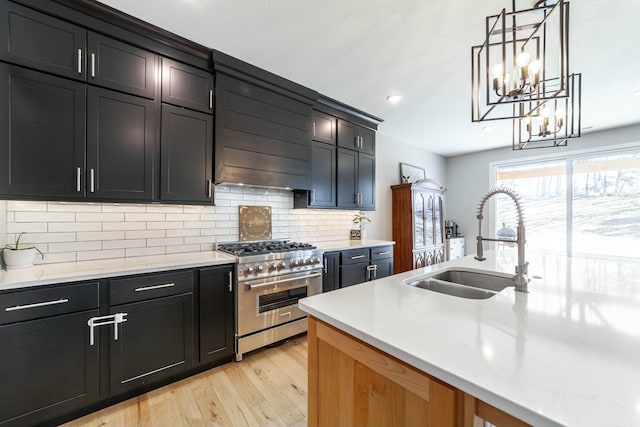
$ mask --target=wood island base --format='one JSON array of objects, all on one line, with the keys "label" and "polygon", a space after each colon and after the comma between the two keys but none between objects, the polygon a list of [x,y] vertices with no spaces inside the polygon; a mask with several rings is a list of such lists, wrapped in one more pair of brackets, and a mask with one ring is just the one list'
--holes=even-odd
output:
[{"label": "wood island base", "polygon": [[482,427],[485,420],[497,427],[525,427],[529,425],[387,354],[380,350],[309,315],[308,322],[308,423],[308,427],[335,426],[395,426]]}]

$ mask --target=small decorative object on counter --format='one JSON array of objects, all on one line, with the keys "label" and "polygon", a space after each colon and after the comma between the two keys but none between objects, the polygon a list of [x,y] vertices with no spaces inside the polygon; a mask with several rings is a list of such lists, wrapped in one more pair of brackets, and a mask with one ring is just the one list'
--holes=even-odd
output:
[{"label": "small decorative object on counter", "polygon": [[353,222],[357,227],[357,229],[351,229],[351,240],[365,240],[365,222],[371,222],[371,220],[365,216],[364,212],[361,211],[354,215]]},{"label": "small decorative object on counter", "polygon": [[31,247],[20,247],[20,240],[25,233],[21,232],[18,236],[14,245],[7,245],[1,248],[0,249],[0,260],[3,261],[3,266],[8,270],[13,269],[24,268],[32,266],[35,259],[36,253],[39,253],[42,259],[44,258],[43,253],[37,248],[33,246]]}]

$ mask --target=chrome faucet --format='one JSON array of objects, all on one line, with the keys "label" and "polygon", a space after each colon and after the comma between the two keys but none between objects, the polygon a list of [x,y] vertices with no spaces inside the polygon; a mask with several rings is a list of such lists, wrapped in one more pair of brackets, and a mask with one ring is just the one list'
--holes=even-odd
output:
[{"label": "chrome faucet", "polygon": [[482,198],[479,205],[477,213],[477,218],[479,222],[479,226],[477,240],[477,252],[475,259],[481,261],[487,260],[483,255],[483,241],[504,242],[513,243],[514,240],[494,238],[483,238],[481,229],[483,216],[483,208],[488,199],[499,193],[508,195],[515,202],[518,218],[517,238],[516,242],[518,247],[518,264],[515,269],[515,273],[513,280],[515,286],[515,290],[519,292],[528,292],[528,283],[530,279],[527,277],[528,271],[528,262],[525,261],[525,236],[524,217],[519,195],[510,189],[501,187],[489,190]]}]

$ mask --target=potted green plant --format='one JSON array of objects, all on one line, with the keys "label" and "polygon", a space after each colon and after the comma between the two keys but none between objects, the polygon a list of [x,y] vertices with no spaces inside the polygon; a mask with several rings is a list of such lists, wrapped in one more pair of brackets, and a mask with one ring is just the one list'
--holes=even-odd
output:
[{"label": "potted green plant", "polygon": [[4,267],[8,270],[28,267],[33,265],[34,259],[35,261],[36,252],[39,253],[42,259],[45,258],[43,254],[36,246],[26,247],[20,245],[20,240],[25,233],[23,232],[18,234],[14,245],[6,245],[0,249],[0,261],[3,261]]},{"label": "potted green plant", "polygon": [[364,212],[360,211],[354,215],[353,222],[357,227],[357,229],[351,231],[351,238],[355,240],[359,239],[364,241],[365,237],[365,222],[371,222],[371,220],[365,216]]}]

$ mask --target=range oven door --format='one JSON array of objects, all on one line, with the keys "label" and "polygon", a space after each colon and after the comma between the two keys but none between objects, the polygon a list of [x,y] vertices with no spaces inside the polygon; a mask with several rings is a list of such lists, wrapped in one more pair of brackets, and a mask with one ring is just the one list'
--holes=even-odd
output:
[{"label": "range oven door", "polygon": [[301,273],[295,273],[276,277],[238,282],[238,299],[237,316],[238,336],[244,336],[268,328],[306,317],[306,313],[299,309],[297,303],[299,299],[320,293],[322,289],[322,279],[321,270],[314,270]]}]

